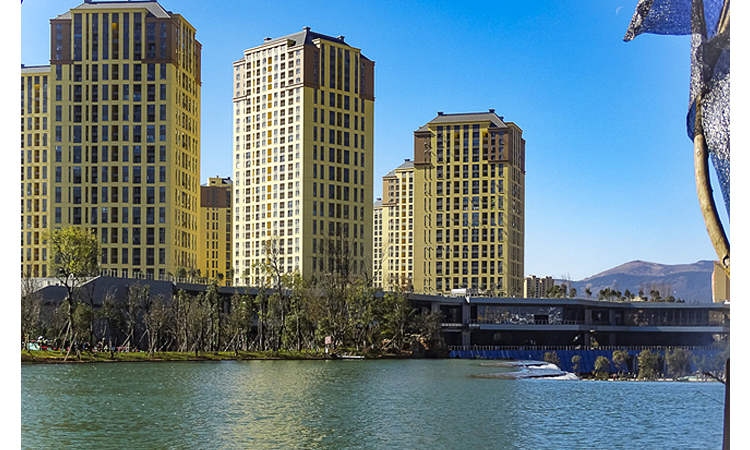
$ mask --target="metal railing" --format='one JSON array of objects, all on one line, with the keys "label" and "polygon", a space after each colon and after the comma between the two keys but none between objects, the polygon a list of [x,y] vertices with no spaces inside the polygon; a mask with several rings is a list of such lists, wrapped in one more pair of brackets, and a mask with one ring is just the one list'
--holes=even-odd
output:
[{"label": "metal railing", "polygon": [[664,350],[677,348],[694,351],[697,350],[721,350],[721,347],[713,346],[546,346],[524,345],[518,345],[516,346],[448,346],[449,351],[491,351],[514,350],[551,351],[569,351],[592,350],[610,351],[621,350],[639,351],[648,350]]},{"label": "metal railing", "polygon": [[[100,269],[97,276],[130,279],[150,280],[163,281],[178,283],[186,283],[207,285],[212,283],[212,278],[192,276],[179,277],[168,273],[163,275],[157,274],[151,274],[138,271],[139,272],[130,272],[129,270],[125,277],[118,269]],[[220,282],[220,285],[230,286],[232,281],[225,279]]]}]

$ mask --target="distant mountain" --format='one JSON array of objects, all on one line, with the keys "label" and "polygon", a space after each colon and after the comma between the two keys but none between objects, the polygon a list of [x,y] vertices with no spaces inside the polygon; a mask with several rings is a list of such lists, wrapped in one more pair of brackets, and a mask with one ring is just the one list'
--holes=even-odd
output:
[{"label": "distant mountain", "polygon": [[666,265],[642,261],[632,261],[579,281],[571,282],[577,291],[577,297],[586,299],[585,290],[588,286],[592,293],[591,299],[596,299],[599,291],[608,288],[619,291],[624,293],[626,289],[637,296],[641,290],[650,298],[649,292],[653,289],[657,289],[664,298],[671,293],[675,298],[690,302],[712,302],[711,282],[713,270],[713,261],[700,261],[690,264]]}]

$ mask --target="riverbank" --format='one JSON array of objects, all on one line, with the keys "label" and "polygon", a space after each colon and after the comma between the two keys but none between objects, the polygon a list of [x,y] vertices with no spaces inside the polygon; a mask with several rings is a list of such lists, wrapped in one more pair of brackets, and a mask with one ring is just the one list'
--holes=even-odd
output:
[{"label": "riverbank", "polygon": [[367,359],[394,358],[407,358],[412,357],[411,353],[396,354],[370,351],[366,352],[356,351],[333,352],[327,354],[323,351],[291,351],[287,350],[273,351],[260,351],[218,352],[157,352],[151,353],[142,351],[132,352],[114,352],[104,351],[94,352],[88,351],[74,352],[47,350],[21,350],[21,364],[87,363],[124,362],[197,361],[226,361],[249,360],[315,360],[336,359],[348,356],[358,356]]}]

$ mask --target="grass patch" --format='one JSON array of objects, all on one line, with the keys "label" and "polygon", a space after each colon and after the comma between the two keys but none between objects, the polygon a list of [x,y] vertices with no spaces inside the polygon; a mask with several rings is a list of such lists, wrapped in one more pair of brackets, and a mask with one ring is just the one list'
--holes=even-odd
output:
[{"label": "grass patch", "polygon": [[330,359],[336,355],[360,355],[368,359],[391,358],[412,358],[411,352],[391,353],[372,349],[358,350],[351,348],[339,348],[333,350],[327,356],[324,351],[308,350],[297,351],[293,350],[265,351],[211,352],[154,352],[153,355],[147,352],[94,352],[90,351],[72,352],[48,350],[21,350],[21,362],[31,364],[56,363],[94,362],[147,362],[170,361],[212,361],[243,360],[319,360]]},{"label": "grass patch", "polygon": [[166,361],[212,361],[235,360],[318,360],[325,359],[325,354],[321,352],[308,350],[300,351],[282,350],[274,352],[268,351],[212,352],[171,352],[154,352],[153,355],[147,352],[97,352],[83,351],[79,353],[73,352],[45,350],[33,351],[21,350],[21,363],[52,363],[75,362],[133,362]]}]

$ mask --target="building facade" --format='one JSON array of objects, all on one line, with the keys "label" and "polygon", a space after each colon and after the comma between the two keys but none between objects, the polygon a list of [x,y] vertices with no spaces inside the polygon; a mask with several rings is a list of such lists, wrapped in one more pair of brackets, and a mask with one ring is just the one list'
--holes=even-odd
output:
[{"label": "building facade", "polygon": [[232,274],[232,182],[230,178],[213,177],[208,179],[208,184],[200,186],[200,202],[198,244],[198,268],[200,276],[211,279],[232,280]]},{"label": "building facade", "polygon": [[333,270],[333,260],[327,252],[331,239],[343,241],[350,256],[351,272],[371,274],[372,248],[372,194],[374,63],[345,41],[343,36],[333,37],[313,32],[306,26],[301,32],[275,39],[266,38],[262,44],[245,51],[242,58],[234,63],[234,244],[233,265],[236,284],[259,285],[265,281],[263,266],[271,261],[285,273],[298,272],[304,276],[322,275]]},{"label": "building facade", "polygon": [[506,122],[491,109],[487,112],[452,114],[438,113],[437,117],[414,132],[414,209],[416,216],[414,223],[414,291],[425,293],[473,292],[485,295],[522,296],[524,275],[525,142],[520,128],[512,122]]},{"label": "building facade", "polygon": [[404,163],[383,177],[383,197],[380,203],[380,227],[375,231],[374,240],[379,246],[374,253],[373,267],[379,268],[377,287],[393,291],[402,290],[411,292],[414,288],[413,276],[414,266],[414,182],[415,169],[413,161],[407,159]]},{"label": "building facade", "polygon": [[383,287],[382,268],[383,260],[383,211],[382,198],[378,198],[373,204],[373,252],[372,275],[373,287],[382,289]]},{"label": "building facade", "polygon": [[98,237],[101,245],[101,267],[122,276],[140,275],[157,277],[197,267],[200,152],[201,45],[195,38],[196,30],[181,15],[165,11],[156,1],[88,1],[51,20],[51,44],[50,67],[22,68],[22,120],[27,124],[22,131],[22,171],[24,175],[22,190],[22,275],[49,277],[41,234],[44,230],[76,226],[87,228]]},{"label": "building facade", "polygon": [[532,275],[524,278],[524,298],[547,298],[547,292],[556,284],[552,277],[548,276],[541,278]]},{"label": "building facade", "polygon": [[31,277],[47,276],[46,264],[47,256],[47,248],[42,235],[48,229],[50,222],[49,212],[51,205],[50,192],[55,190],[51,185],[52,175],[50,161],[50,123],[49,106],[50,66],[21,67],[21,73],[21,210],[22,276]]},{"label": "building facade", "polygon": [[526,346],[593,347],[600,346],[710,346],[729,342],[730,320],[729,304],[701,303],[605,301],[574,299],[536,299],[475,297],[467,299],[460,297],[434,297],[423,295],[412,295],[409,297],[424,309],[439,310],[444,318],[443,327],[445,341],[450,346]]}]

